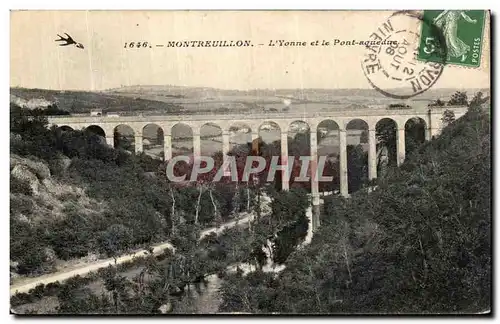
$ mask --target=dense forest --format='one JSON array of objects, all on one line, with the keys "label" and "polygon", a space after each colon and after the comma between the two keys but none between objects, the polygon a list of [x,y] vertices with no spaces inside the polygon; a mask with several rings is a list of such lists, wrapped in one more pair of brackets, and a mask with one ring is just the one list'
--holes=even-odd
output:
[{"label": "dense forest", "polygon": [[[320,228],[309,245],[297,248],[304,239],[309,225],[307,217],[309,183],[292,183],[290,191],[281,191],[280,177],[269,183],[262,181],[241,181],[242,166],[247,155],[259,154],[267,160],[280,152],[279,141],[267,144],[260,141],[259,152],[252,151],[251,144],[234,147],[230,153],[236,157],[239,177],[237,182],[227,180],[216,184],[211,181],[222,160],[221,153],[216,153],[214,170],[187,186],[170,183],[165,176],[165,162],[104,145],[99,137],[87,131],[63,131],[57,128],[47,128],[47,109],[26,110],[11,104],[11,189],[10,202],[11,274],[33,276],[55,271],[57,262],[94,255],[115,257],[133,249],[168,240],[176,247],[175,253],[166,252],[159,257],[147,256],[138,275],[133,278],[124,277],[117,266],[100,270],[96,276],[104,282],[105,291],[99,294],[87,288],[88,280],[76,279],[61,285],[41,286],[29,294],[19,294],[14,298],[17,305],[47,295],[58,296],[58,313],[154,313],[183,312],[183,300],[177,298],[193,285],[203,284],[207,276],[215,274],[224,280],[220,289],[220,312],[277,313],[367,313],[476,312],[490,308],[491,261],[490,158],[490,116],[479,108],[480,94],[469,102],[460,93],[452,100],[463,100],[470,105],[469,112],[457,121],[450,110],[442,115],[447,126],[439,137],[423,144],[422,125],[417,123],[407,130],[407,159],[401,167],[396,168],[395,127],[389,123],[377,125],[378,146],[386,146],[389,153],[389,170],[376,180],[367,182],[367,155],[360,146],[348,146],[349,200],[336,195],[324,198]],[[242,213],[254,214],[255,218],[247,224],[198,239],[201,230],[236,218]],[[308,134],[297,134],[288,145],[292,156],[308,155]],[[258,270],[247,274],[226,271],[229,266],[240,263],[251,263]],[[286,266],[280,273],[262,271],[269,255],[273,263]],[[338,162],[328,162],[324,175],[338,175]],[[338,191],[338,177],[333,182],[320,184],[321,190]],[[189,175],[192,166],[180,164],[174,173]],[[266,169],[256,175],[259,180],[267,179]],[[270,201],[267,211],[261,203],[266,196]],[[291,179],[297,175],[300,168],[295,165]],[[51,106],[50,114],[63,112]]]},{"label": "dense forest", "polygon": [[467,114],[458,120],[449,120],[449,124],[438,138],[424,144],[408,157],[403,165],[378,181],[375,191],[361,190],[353,194],[348,200],[337,197],[326,197],[321,227],[307,247],[292,254],[286,262],[286,269],[278,276],[260,272],[245,277],[234,275],[222,287],[224,299],[221,310],[260,313],[434,313],[477,312],[489,310],[491,306],[491,220],[490,117],[473,103]]}]

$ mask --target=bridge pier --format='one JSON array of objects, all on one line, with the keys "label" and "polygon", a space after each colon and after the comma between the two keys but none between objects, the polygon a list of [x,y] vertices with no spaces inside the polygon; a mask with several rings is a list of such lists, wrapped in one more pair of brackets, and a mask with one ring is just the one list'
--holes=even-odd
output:
[{"label": "bridge pier", "polygon": [[[319,177],[322,176],[318,173],[323,170],[318,170],[317,163],[317,149],[318,151],[317,144],[317,132],[310,132],[310,144],[311,166],[311,193],[313,200],[317,197],[317,204],[319,204]],[[313,202],[314,205],[314,200]]]},{"label": "bridge pier", "polygon": [[431,128],[427,127],[425,129],[425,141],[430,141],[432,138],[431,132]]},{"label": "bridge pier", "polygon": [[198,134],[193,133],[193,158],[199,158],[201,155],[201,140],[199,132]]},{"label": "bridge pier", "polygon": [[172,157],[172,150],[171,135],[169,134],[165,135],[164,136],[164,143],[163,141],[164,147],[164,160],[167,161],[171,159]]},{"label": "bridge pier", "polygon": [[320,213],[319,196],[318,199],[318,204],[315,205],[314,203],[312,206],[312,217],[310,220],[310,225],[312,228],[312,232],[314,232],[319,228],[320,224]]},{"label": "bridge pier", "polygon": [[106,144],[112,147],[114,147],[114,137],[106,137]]},{"label": "bridge pier", "polygon": [[397,136],[397,165],[399,166],[404,163],[405,157],[405,127],[398,129]]},{"label": "bridge pier", "polygon": [[282,174],[282,190],[289,190],[289,185],[288,168],[291,166],[288,166],[288,133],[286,132],[281,132],[281,165],[285,167],[284,168]]},{"label": "bridge pier", "polygon": [[135,151],[136,154],[141,154],[139,153],[143,152],[143,141],[142,134],[138,135],[135,135],[134,141]]},{"label": "bridge pier", "polygon": [[229,153],[230,149],[230,133],[226,131],[225,130],[222,134],[222,150],[224,162],[226,161],[228,153]]},{"label": "bridge pier", "polygon": [[[226,164],[228,160],[228,154],[230,150],[230,133],[226,131],[222,131],[222,146],[223,162],[222,160],[223,165],[229,165],[227,164]],[[227,167],[224,171],[224,176],[231,176],[231,172],[235,172],[232,170],[230,171]]]},{"label": "bridge pier", "polygon": [[340,192],[343,197],[348,197],[348,176],[347,153],[347,135],[345,129],[340,129],[339,132],[340,160],[339,162],[340,172]]},{"label": "bridge pier", "polygon": [[376,141],[376,130],[374,129],[370,129],[369,132],[369,136],[368,143],[369,141],[368,162],[368,174],[369,180],[371,180],[377,178],[377,162]]}]

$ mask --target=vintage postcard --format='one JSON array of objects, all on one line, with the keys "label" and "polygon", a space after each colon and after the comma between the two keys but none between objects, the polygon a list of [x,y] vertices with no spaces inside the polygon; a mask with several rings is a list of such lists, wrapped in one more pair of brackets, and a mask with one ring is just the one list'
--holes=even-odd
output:
[{"label": "vintage postcard", "polygon": [[294,11],[19,11],[10,11],[10,305],[12,314],[139,314],[144,315],[199,314],[491,314],[491,239],[490,10]]}]

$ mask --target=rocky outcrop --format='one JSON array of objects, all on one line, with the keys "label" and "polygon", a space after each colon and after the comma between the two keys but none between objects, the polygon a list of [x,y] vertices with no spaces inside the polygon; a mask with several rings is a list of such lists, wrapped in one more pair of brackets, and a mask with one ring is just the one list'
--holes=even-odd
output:
[{"label": "rocky outcrop", "polygon": [[21,165],[27,168],[31,172],[36,175],[38,179],[42,180],[50,177],[51,174],[48,165],[39,159],[35,157],[31,156],[25,158],[19,156],[15,154],[11,154],[10,159],[11,170],[13,170],[16,166]]},{"label": "rocky outcrop", "polygon": [[[51,172],[48,165],[35,157],[23,157],[13,154],[10,159],[11,169],[11,182],[13,179],[21,184],[15,184],[16,190],[11,191],[10,197],[11,203],[15,202],[14,207],[11,211],[13,217],[22,222],[31,223],[45,221],[48,219],[65,219],[68,208],[76,209],[83,215],[97,215],[103,211],[106,207],[105,203],[98,201],[87,196],[84,188],[63,182],[55,178],[51,177]],[[55,157],[55,161],[51,161],[51,168],[56,169],[58,173],[67,169],[71,163],[70,159],[63,155]],[[22,189],[27,186],[30,190]]]},{"label": "rocky outcrop", "polygon": [[40,185],[39,181],[37,177],[32,171],[30,168],[23,164],[17,164],[12,168],[11,173],[11,177],[13,177],[20,181],[20,182],[28,184],[33,194],[36,195],[39,193],[39,185]]},{"label": "rocky outcrop", "polygon": [[31,98],[27,100],[25,99],[12,94],[10,94],[10,102],[15,104],[23,108],[32,109],[44,109],[51,105],[55,104],[55,101],[48,101],[47,99],[43,98]]}]

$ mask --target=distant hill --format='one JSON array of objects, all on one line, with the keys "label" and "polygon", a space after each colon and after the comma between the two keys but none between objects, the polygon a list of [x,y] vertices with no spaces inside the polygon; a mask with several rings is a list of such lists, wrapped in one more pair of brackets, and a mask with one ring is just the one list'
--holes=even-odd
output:
[{"label": "distant hill", "polygon": [[[252,97],[257,97],[261,100],[267,97],[272,100],[282,99],[282,97],[293,98],[298,100],[319,101],[331,99],[338,97],[364,97],[372,99],[379,98],[394,101],[394,99],[388,98],[378,92],[374,89],[317,89],[313,88],[297,89],[267,89],[239,90],[233,90],[219,89],[207,87],[191,87],[167,85],[136,85],[106,90],[103,92],[124,95],[136,94],[143,95],[160,95],[166,98],[191,99],[197,98],[201,99],[225,97],[243,97],[248,99]],[[449,98],[452,94],[458,90],[467,92],[472,94],[478,91],[489,92],[487,89],[465,89],[444,88],[440,89],[430,89],[422,94],[411,99],[414,100],[424,100],[442,98]],[[396,93],[401,92],[401,89],[389,89],[386,91]]]},{"label": "distant hill", "polygon": [[55,103],[60,109],[68,111],[72,113],[88,113],[90,109],[101,108],[105,111],[109,112],[124,111],[147,111],[156,110],[171,113],[180,111],[182,107],[174,104],[138,98],[132,98],[125,96],[114,95],[101,92],[71,91],[65,91],[41,89],[10,88],[11,102],[17,103],[22,102],[32,102],[36,100],[43,102],[46,107],[45,102]]},{"label": "distant hill", "polygon": [[[373,89],[258,89],[245,91],[241,90],[229,90],[206,87],[190,87],[166,85],[135,85],[95,92],[85,91],[66,91],[39,89],[11,88],[11,102],[19,102],[33,104],[39,102],[45,105],[55,103],[60,109],[75,113],[88,113],[90,109],[101,108],[105,112],[117,112],[134,114],[140,112],[153,114],[211,113],[271,111],[283,112],[290,111],[325,111],[345,109],[346,107],[381,106],[403,102],[411,106],[425,106],[435,99],[448,100],[457,89],[432,89],[420,95],[408,100],[397,100],[386,97]],[[458,89],[467,92],[470,99],[476,91],[481,91],[489,96],[490,91],[486,89]]]}]

